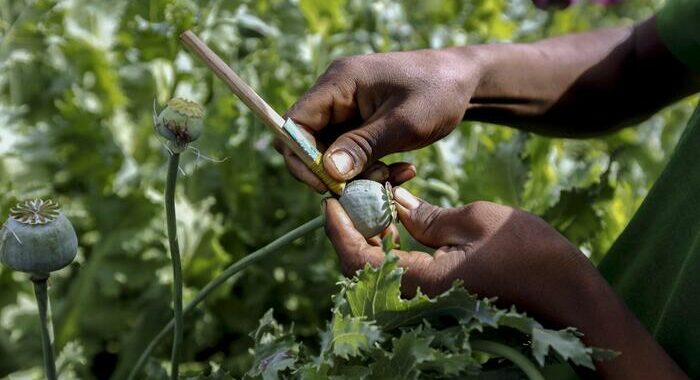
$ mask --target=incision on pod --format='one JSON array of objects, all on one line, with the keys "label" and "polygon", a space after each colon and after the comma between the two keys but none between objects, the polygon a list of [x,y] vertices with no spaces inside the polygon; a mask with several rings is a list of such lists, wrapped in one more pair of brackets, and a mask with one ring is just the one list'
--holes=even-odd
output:
[{"label": "incision on pod", "polygon": [[356,180],[347,184],[339,201],[352,221],[356,229],[366,238],[374,236],[378,234],[388,227],[396,218],[396,208],[394,202],[390,184],[388,183],[384,186],[377,182],[366,180]]},{"label": "incision on pod", "polygon": [[75,231],[71,223],[61,212],[57,203],[51,200],[35,199],[19,203],[10,211],[10,215],[0,231],[0,261],[14,270],[29,273],[38,278],[46,278],[52,272],[60,269],[71,263],[77,254],[78,242]]},{"label": "incision on pod", "polygon": [[167,106],[156,117],[155,104],[153,112],[155,127],[159,135],[168,140],[168,147],[176,153],[180,153],[186,149],[188,144],[198,139],[202,133],[203,125],[204,109],[196,102],[180,98],[173,98],[167,102]]}]

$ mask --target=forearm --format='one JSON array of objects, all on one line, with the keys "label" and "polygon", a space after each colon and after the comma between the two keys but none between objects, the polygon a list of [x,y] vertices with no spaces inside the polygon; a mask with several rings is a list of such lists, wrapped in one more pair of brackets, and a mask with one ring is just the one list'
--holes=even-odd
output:
[{"label": "forearm", "polygon": [[654,20],[650,19],[634,27],[622,27],[564,36],[529,44],[501,44],[472,46],[458,49],[456,54],[463,54],[463,60],[474,60],[478,61],[480,81],[467,103],[465,119],[504,124],[548,135],[571,137],[583,137],[607,132],[647,117],[658,109],[699,89],[700,81],[670,54],[658,38]]},{"label": "forearm", "polygon": [[604,379],[665,379],[672,380],[688,378],[629,310],[604,280],[592,278],[592,281],[582,281],[581,298],[571,302],[560,309],[562,319],[559,323],[576,327],[584,333],[583,341],[589,346],[611,349],[621,353],[613,360],[596,363],[598,375]]}]

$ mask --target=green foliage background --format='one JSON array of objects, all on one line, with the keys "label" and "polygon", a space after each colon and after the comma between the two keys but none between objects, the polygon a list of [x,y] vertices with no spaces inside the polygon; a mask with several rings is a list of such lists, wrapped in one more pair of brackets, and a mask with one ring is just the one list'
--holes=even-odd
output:
[{"label": "green foliage background", "polygon": [[[177,201],[186,283],[186,300],[230,263],[319,213],[320,197],[292,179],[271,147],[271,136],[216,78],[181,48],[176,37],[184,30],[192,28],[275,108],[284,112],[336,56],[501,41],[526,41],[603,26],[629,24],[649,16],[659,4],[650,0],[628,0],[611,8],[582,2],[567,10],[547,12],[535,9],[528,0],[378,0],[94,1],[0,0],[0,211],[4,218],[13,203],[31,197],[57,198],[76,227],[81,243],[78,261],[51,278],[57,344],[65,366],[81,379],[123,378],[148,341],[170,317],[169,292],[170,275],[162,197],[167,154],[152,130],[151,114],[154,97],[160,105],[175,94],[194,99],[207,106],[206,132],[196,145],[204,154],[229,160],[215,165],[192,154],[185,158]],[[451,136],[429,148],[389,159],[409,159],[417,164],[420,178],[407,186],[430,201],[449,206],[485,199],[523,208],[543,216],[597,262],[633,214],[673,148],[695,101],[691,98],[659,113],[639,126],[600,139],[581,141],[542,138],[506,128],[477,123],[463,123]],[[334,253],[320,232],[230,281],[187,319],[184,372],[220,366],[240,376],[251,364],[249,333],[266,310],[274,306],[276,319],[287,326],[293,322],[298,335],[312,338],[330,316],[331,300],[339,274]],[[0,267],[0,376],[40,377],[41,349],[31,287],[25,276]],[[160,364],[170,356],[166,344],[156,354]]]}]

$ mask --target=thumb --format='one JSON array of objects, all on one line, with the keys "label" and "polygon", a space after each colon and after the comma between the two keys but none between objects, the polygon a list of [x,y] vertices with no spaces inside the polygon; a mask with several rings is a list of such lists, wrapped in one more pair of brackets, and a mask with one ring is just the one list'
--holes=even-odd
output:
[{"label": "thumb", "polygon": [[334,141],[326,151],[323,158],[324,166],[329,175],[338,181],[347,181],[361,173],[372,164],[385,155],[393,152],[393,141],[398,141],[398,137],[394,139],[390,138],[391,132],[386,126],[383,117],[343,134]]},{"label": "thumb", "polygon": [[401,187],[394,187],[393,192],[396,203],[398,217],[407,230],[418,242],[429,247],[434,248],[466,244],[469,240],[465,226],[465,222],[460,214],[459,209],[438,207],[414,196],[407,190]]}]

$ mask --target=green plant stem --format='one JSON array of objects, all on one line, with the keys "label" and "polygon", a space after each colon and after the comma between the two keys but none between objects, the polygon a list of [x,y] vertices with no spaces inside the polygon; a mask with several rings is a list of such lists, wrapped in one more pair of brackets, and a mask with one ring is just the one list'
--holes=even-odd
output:
[{"label": "green plant stem", "polygon": [[[183,310],[183,314],[186,314],[195,308],[208,296],[231,277],[255,263],[269,256],[288,244],[301,237],[323,226],[324,222],[323,216],[319,216],[290,231],[263,247],[242,258],[228,267],[218,276],[206,285]],[[174,320],[171,320],[151,341],[145,349],[132,369],[128,378],[130,380],[136,379],[143,368],[148,358],[157,345],[165,338],[174,325]]]},{"label": "green plant stem", "polygon": [[52,329],[50,304],[48,300],[47,277],[39,278],[32,277],[32,281],[34,285],[35,296],[37,301],[40,322],[43,356],[45,375],[48,380],[57,380],[57,374],[54,357],[53,340],[53,333]]},{"label": "green plant stem", "polygon": [[517,350],[513,348],[500,343],[484,340],[477,340],[470,343],[472,348],[472,350],[489,354],[502,357],[511,361],[523,371],[529,380],[545,380],[543,376],[535,364]]},{"label": "green plant stem", "polygon": [[168,169],[165,192],[165,205],[166,211],[167,229],[173,272],[173,292],[172,296],[174,315],[174,330],[171,360],[171,380],[177,380],[179,376],[179,364],[182,340],[183,338],[183,311],[182,290],[183,286],[181,262],[177,233],[176,215],[174,198],[179,167],[179,160],[180,156],[177,152],[170,155]]}]

